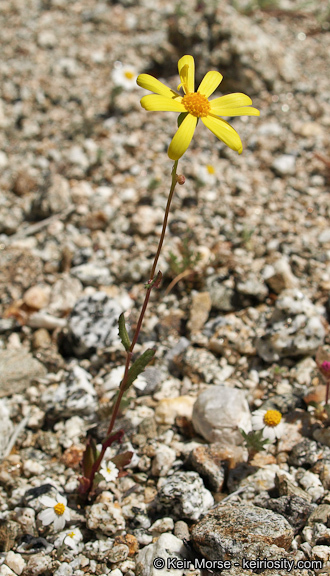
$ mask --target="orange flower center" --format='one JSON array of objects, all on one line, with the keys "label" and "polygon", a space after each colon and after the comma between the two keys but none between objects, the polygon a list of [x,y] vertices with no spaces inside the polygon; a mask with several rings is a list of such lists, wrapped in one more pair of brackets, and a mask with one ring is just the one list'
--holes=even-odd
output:
[{"label": "orange flower center", "polygon": [[275,427],[281,422],[282,416],[280,412],[276,410],[268,410],[264,416],[263,419],[266,426],[271,427]]},{"label": "orange flower center", "polygon": [[182,99],[182,103],[185,107],[187,111],[191,114],[196,117],[204,117],[208,115],[210,111],[210,104],[208,100],[204,95],[197,92],[194,93],[189,93],[185,95]]},{"label": "orange flower center", "polygon": [[133,79],[134,75],[132,72],[128,71],[126,71],[125,73],[124,71],[124,76],[128,79],[130,80]]},{"label": "orange flower center", "polygon": [[54,506],[54,510],[56,514],[56,515],[61,516],[64,514],[65,510],[65,505],[62,503],[58,503]]}]

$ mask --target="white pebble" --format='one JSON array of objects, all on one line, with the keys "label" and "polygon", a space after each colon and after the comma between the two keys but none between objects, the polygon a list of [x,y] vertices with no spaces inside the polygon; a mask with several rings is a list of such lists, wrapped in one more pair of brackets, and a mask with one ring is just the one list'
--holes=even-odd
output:
[{"label": "white pebble", "polygon": [[23,571],[26,564],[24,560],[20,554],[16,554],[12,551],[9,551],[6,557],[5,561],[8,567],[12,570],[18,575],[22,574]]}]

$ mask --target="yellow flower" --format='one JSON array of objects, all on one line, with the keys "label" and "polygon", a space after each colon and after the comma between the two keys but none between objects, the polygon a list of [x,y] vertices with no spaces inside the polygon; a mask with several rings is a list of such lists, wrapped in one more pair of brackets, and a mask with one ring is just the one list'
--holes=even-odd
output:
[{"label": "yellow flower", "polygon": [[195,93],[195,64],[192,56],[186,55],[181,58],[178,63],[178,69],[181,81],[178,91],[182,86],[184,97],[170,89],[161,82],[148,74],[142,74],[138,76],[137,83],[141,88],[157,93],[145,96],[141,100],[142,107],[149,111],[173,111],[183,113],[184,118],[172,140],[168,150],[168,156],[173,160],[178,160],[186,151],[191,142],[199,117],[208,129],[228,146],[240,154],[243,149],[240,137],[230,124],[218,116],[231,116],[250,115],[259,116],[260,112],[255,108],[251,107],[252,101],[247,95],[240,93],[234,93],[211,100],[208,99],[218,87],[222,79],[222,75],[216,71],[211,71],[206,74]]}]

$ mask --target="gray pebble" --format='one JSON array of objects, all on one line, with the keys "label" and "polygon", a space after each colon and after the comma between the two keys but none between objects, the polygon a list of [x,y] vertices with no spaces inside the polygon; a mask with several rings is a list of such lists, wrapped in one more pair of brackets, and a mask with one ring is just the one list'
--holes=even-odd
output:
[{"label": "gray pebble", "polygon": [[36,379],[46,375],[46,370],[44,366],[24,349],[19,350],[8,350],[0,352],[0,397],[6,396],[22,392]]},{"label": "gray pebble", "polygon": [[178,472],[170,476],[162,486],[159,491],[157,502],[157,508],[163,512],[168,513],[175,519],[185,519],[196,520],[213,505],[213,498],[210,492],[206,490],[200,477],[196,472]]}]

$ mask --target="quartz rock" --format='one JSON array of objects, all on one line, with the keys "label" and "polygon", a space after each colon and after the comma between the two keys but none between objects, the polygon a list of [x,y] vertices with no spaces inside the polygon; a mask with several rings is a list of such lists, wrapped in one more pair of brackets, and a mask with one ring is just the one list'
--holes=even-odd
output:
[{"label": "quartz rock", "polygon": [[8,566],[4,564],[0,567],[0,576],[16,576],[15,572]]},{"label": "quartz rock", "polygon": [[16,554],[12,551],[9,551],[7,555],[6,554],[5,562],[7,566],[13,570],[16,575],[21,575],[23,571],[26,564],[25,560],[24,560],[20,554]]},{"label": "quartz rock", "polygon": [[53,576],[72,576],[73,572],[73,569],[71,565],[69,564],[65,562],[66,563],[62,563],[55,571]]},{"label": "quartz rock", "polygon": [[112,547],[108,555],[108,560],[112,563],[117,563],[126,560],[127,557],[129,552],[129,548],[127,545],[123,544],[117,544]]},{"label": "quartz rock", "polygon": [[82,291],[82,283],[76,278],[74,278],[68,274],[64,274],[60,279],[56,281],[51,290],[50,301],[48,309],[51,313],[58,314],[64,314],[72,310]]},{"label": "quartz rock", "polygon": [[236,283],[236,290],[240,295],[249,297],[249,299],[256,300],[260,302],[264,301],[268,295],[268,290],[262,278],[260,278],[254,273],[249,272],[244,278],[239,279]]},{"label": "quartz rock", "polygon": [[277,294],[280,294],[284,290],[294,288],[298,285],[298,280],[292,273],[288,260],[284,257],[279,258],[271,265],[266,266],[263,271],[263,276],[267,284],[270,286],[271,290]]},{"label": "quartz rock", "polygon": [[170,513],[173,518],[178,519],[185,519],[196,520],[210,508],[213,504],[213,498],[210,492],[206,490],[200,477],[196,472],[178,472],[170,476],[162,486],[159,491],[157,502],[158,509],[166,513]]},{"label": "quartz rock", "polygon": [[125,520],[122,514],[121,508],[118,503],[106,502],[97,502],[91,506],[87,514],[87,525],[89,529],[99,531],[107,535],[112,536],[125,529]]},{"label": "quartz rock", "polygon": [[226,350],[233,350],[238,352],[243,355],[254,355],[256,351],[254,344],[255,332],[254,328],[243,321],[243,319],[234,314],[228,314],[224,316],[219,316],[206,324],[204,331],[204,333],[210,337],[209,344],[210,350],[218,354],[224,354]]},{"label": "quartz rock", "polygon": [[90,262],[82,265],[72,267],[70,273],[75,277],[84,285],[89,286],[111,285],[113,281],[109,268],[105,266],[100,262]]},{"label": "quartz rock", "polygon": [[[183,542],[175,536],[171,534],[162,534],[156,542],[144,547],[138,554],[136,560],[136,576],[169,576],[170,572],[166,567],[167,559],[176,558],[180,560],[188,557],[188,551]],[[175,572],[176,576],[183,576],[185,571],[182,569],[176,569]],[[159,567],[153,563],[161,560],[164,560],[164,567],[160,562]]]},{"label": "quartz rock", "polygon": [[78,357],[85,356],[89,356],[94,353],[96,349],[100,349],[118,342],[119,344],[118,329],[118,318],[123,310],[116,300],[110,298],[103,292],[97,292],[92,295],[84,297],[78,300],[73,309],[70,316],[68,326],[68,331],[66,346]]},{"label": "quartz rock", "polygon": [[266,490],[270,490],[274,489],[276,480],[276,476],[281,473],[287,475],[290,479],[292,478],[288,473],[283,471],[277,464],[271,464],[263,468],[260,468],[253,474],[248,475],[241,483],[241,486],[246,486],[251,488],[256,493],[261,492]]},{"label": "quartz rock", "polygon": [[330,536],[330,529],[326,527],[322,522],[316,522],[311,525],[306,525],[302,532],[303,539],[312,546],[314,546],[319,543],[323,541],[329,542]]},{"label": "quartz rock", "polygon": [[330,560],[330,553],[329,546],[325,545],[317,545],[312,548],[312,559],[315,560],[321,560],[323,563],[323,565]]},{"label": "quartz rock", "polygon": [[330,243],[330,231],[329,229],[325,229],[320,233],[318,237],[318,241],[322,244],[325,244]]},{"label": "quartz rock", "polygon": [[211,300],[210,296],[208,292],[194,292],[192,295],[192,301],[190,311],[190,318],[188,324],[188,328],[192,334],[198,333],[203,327],[208,318],[209,313],[211,309]]},{"label": "quartz rock", "polygon": [[58,328],[64,328],[68,321],[64,318],[59,318],[55,316],[48,314],[44,311],[40,311],[30,315],[27,321],[27,325],[33,328],[41,328],[51,330]]},{"label": "quartz rock", "polygon": [[218,275],[214,276],[210,276],[207,280],[206,283],[211,301],[213,307],[217,309],[225,312],[229,312],[235,310],[235,291],[233,286],[225,284],[226,277],[223,277],[223,275]]},{"label": "quartz rock", "polygon": [[173,464],[176,458],[176,451],[169,447],[164,444],[162,444],[156,451],[152,464],[151,472],[153,476],[160,476],[162,477],[167,475]]},{"label": "quartz rock", "polygon": [[27,507],[23,508],[16,507],[15,512],[17,521],[20,525],[24,533],[32,535],[37,533],[36,523],[35,516],[35,511],[31,508]]},{"label": "quartz rock", "polygon": [[27,576],[37,576],[46,572],[50,569],[52,562],[51,557],[42,553],[37,553],[30,557],[24,572]]},{"label": "quartz rock", "polygon": [[275,172],[280,176],[291,175],[295,174],[296,167],[295,169],[296,160],[294,156],[292,155],[284,154],[274,160],[272,166]]},{"label": "quartz rock", "polygon": [[310,471],[306,471],[299,469],[296,475],[296,479],[305,491],[312,497],[312,501],[315,502],[321,498],[324,494],[324,489],[322,485],[318,475]]},{"label": "quartz rock", "polygon": [[157,406],[155,412],[155,419],[157,424],[165,425],[170,425],[174,424],[177,416],[184,417],[191,421],[192,416],[193,408],[195,402],[195,398],[188,396],[179,396],[175,398],[165,398],[160,401]]},{"label": "quartz rock", "polygon": [[173,531],[174,527],[174,523],[173,519],[168,517],[165,517],[155,521],[149,529],[149,530],[152,534],[157,535],[164,533]]},{"label": "quartz rock", "polygon": [[241,390],[220,385],[221,386],[212,386],[200,394],[194,405],[192,419],[193,425],[197,433],[198,433],[210,442],[220,442],[223,444],[242,444],[243,440],[242,436],[238,429],[241,428],[246,432],[251,431],[251,416],[245,393]]},{"label": "quartz rock", "polygon": [[45,286],[35,285],[26,291],[23,296],[24,303],[28,306],[37,310],[39,310],[47,306],[49,300],[50,286]]}]

